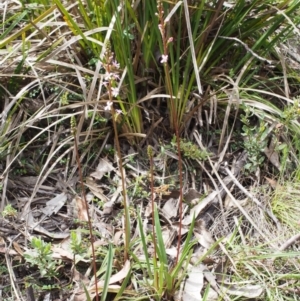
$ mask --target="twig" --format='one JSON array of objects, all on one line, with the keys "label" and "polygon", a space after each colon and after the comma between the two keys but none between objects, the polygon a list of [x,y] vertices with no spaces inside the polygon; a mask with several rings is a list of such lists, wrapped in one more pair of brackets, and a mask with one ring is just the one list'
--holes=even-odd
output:
[{"label": "twig", "polygon": [[276,225],[278,229],[282,229],[278,220],[273,214],[271,211],[265,208],[264,207],[258,199],[256,198],[242,186],[236,178],[226,166],[225,169],[226,173],[230,176],[236,186],[238,186],[246,196],[247,196],[254,202],[263,210],[265,211],[274,222]]},{"label": "twig", "polygon": [[286,249],[298,240],[300,239],[300,233],[297,234],[293,236],[280,246],[279,251],[282,251]]},{"label": "twig", "polygon": [[19,294],[19,290],[16,285],[17,281],[16,281],[14,273],[12,268],[10,259],[7,253],[5,255],[6,263],[8,264],[6,265],[8,269],[9,273],[9,274],[11,285],[14,291],[16,299],[19,301],[23,301],[23,297],[22,299]]}]

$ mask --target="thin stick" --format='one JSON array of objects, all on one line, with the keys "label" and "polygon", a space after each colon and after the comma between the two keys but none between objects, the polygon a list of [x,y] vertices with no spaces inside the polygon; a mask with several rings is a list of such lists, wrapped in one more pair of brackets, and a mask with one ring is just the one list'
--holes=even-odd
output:
[{"label": "thin stick", "polygon": [[89,232],[91,244],[92,254],[92,261],[94,277],[95,285],[96,301],[99,301],[98,291],[97,278],[97,273],[96,260],[94,244],[94,239],[92,231],[92,226],[91,219],[89,214],[89,210],[88,202],[87,202],[83,180],[82,172],[80,160],[78,149],[77,137],[76,132],[75,118],[70,119],[72,124],[71,123],[74,138],[74,142],[76,157],[78,168],[80,183],[82,195],[82,197],[85,203],[88,220]]},{"label": "thin stick", "polygon": [[157,265],[157,251],[156,247],[157,247],[156,241],[155,228],[155,221],[154,212],[155,208],[154,203],[154,186],[153,165],[153,154],[152,149],[149,145],[147,151],[150,163],[150,178],[151,192],[151,196],[152,216],[152,233],[153,239],[152,237],[154,248],[154,254],[153,258],[154,264],[154,287],[157,288],[159,287],[158,280],[158,269],[156,269]]}]

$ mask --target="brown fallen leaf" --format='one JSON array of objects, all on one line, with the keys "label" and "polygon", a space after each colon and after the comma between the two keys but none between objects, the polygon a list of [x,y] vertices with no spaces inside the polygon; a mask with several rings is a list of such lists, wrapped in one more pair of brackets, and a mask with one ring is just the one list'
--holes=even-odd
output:
[{"label": "brown fallen leaf", "polygon": [[18,254],[15,250],[9,249],[5,247],[0,247],[0,254],[16,255],[18,255]]},{"label": "brown fallen leaf", "polygon": [[278,184],[278,182],[274,179],[270,179],[272,178],[265,177],[266,180],[270,186],[274,189],[276,189]]},{"label": "brown fallen leaf", "polygon": [[77,218],[81,221],[88,221],[87,208],[86,203],[82,198],[77,195],[76,197],[75,195],[75,201],[77,208]]},{"label": "brown fallen leaf", "polygon": [[23,256],[24,252],[21,248],[19,244],[17,242],[13,242],[14,249],[18,252],[19,255]]}]

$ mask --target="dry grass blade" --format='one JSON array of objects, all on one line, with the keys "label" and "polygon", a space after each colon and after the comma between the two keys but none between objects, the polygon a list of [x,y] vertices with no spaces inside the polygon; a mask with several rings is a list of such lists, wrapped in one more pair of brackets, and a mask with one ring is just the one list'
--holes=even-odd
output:
[{"label": "dry grass blade", "polygon": [[193,64],[195,77],[196,77],[196,81],[198,90],[198,92],[201,96],[202,92],[202,88],[200,79],[199,70],[197,63],[193,38],[190,21],[189,10],[188,6],[188,2],[187,0],[183,0],[183,4],[184,8],[186,23],[187,27],[187,31],[189,40],[189,44],[192,57]]},{"label": "dry grass blade", "polygon": [[7,269],[8,267],[8,272],[10,279],[11,284],[16,298],[18,301],[22,301],[24,300],[21,296],[20,290],[17,283],[14,272],[12,267],[11,260],[7,254],[5,254],[6,263]]}]

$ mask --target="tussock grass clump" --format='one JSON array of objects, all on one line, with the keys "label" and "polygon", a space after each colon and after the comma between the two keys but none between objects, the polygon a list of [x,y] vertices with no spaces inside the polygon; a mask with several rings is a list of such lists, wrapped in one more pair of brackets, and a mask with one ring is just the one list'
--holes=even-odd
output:
[{"label": "tussock grass clump", "polygon": [[272,198],[271,203],[272,210],[281,222],[290,227],[292,231],[296,231],[300,229],[300,183],[297,181],[286,181],[282,184],[277,184],[274,194]]}]

